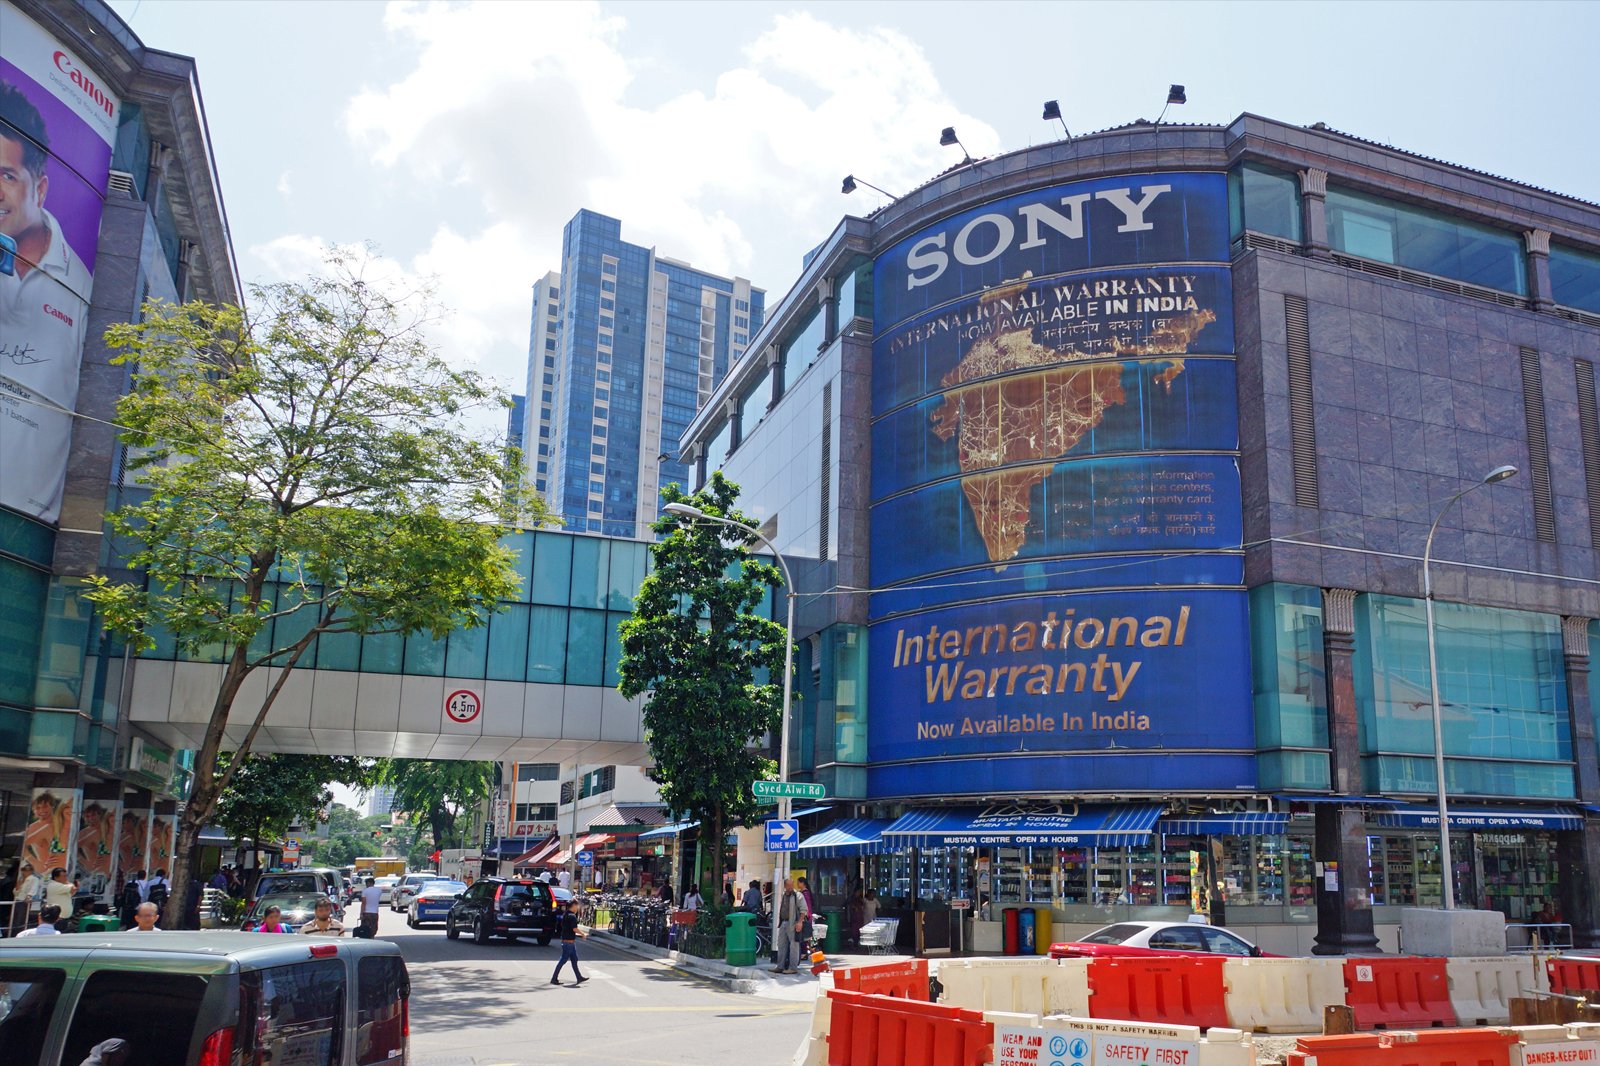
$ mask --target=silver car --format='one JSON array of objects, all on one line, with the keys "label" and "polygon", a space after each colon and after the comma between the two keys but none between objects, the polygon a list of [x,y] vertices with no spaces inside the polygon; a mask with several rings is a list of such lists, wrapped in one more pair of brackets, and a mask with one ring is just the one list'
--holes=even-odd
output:
[{"label": "silver car", "polygon": [[435,873],[415,873],[406,875],[393,886],[390,895],[390,909],[395,912],[405,912],[411,899],[422,885],[432,881],[451,880],[446,875]]}]

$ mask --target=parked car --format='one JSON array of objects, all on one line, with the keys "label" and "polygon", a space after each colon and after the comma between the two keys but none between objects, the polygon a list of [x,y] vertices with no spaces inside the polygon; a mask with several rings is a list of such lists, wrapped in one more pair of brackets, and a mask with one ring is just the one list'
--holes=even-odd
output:
[{"label": "parked car", "polygon": [[451,880],[446,875],[435,873],[415,873],[406,875],[391,888],[389,903],[392,911],[404,911],[410,899],[421,886],[429,882],[441,880]]},{"label": "parked car", "polygon": [[413,896],[407,906],[407,925],[414,929],[425,923],[444,922],[458,897],[466,892],[468,887],[465,883],[452,880],[425,882]]},{"label": "parked car", "polygon": [[342,880],[337,871],[330,868],[308,868],[295,870],[271,871],[261,874],[250,896],[250,904],[267,895],[321,893],[337,901],[344,899]]},{"label": "parked car", "polygon": [[[295,928],[313,919],[316,902],[327,897],[314,893],[283,893],[259,897],[249,908],[240,926],[241,931],[252,931],[261,923],[267,909],[272,906],[280,907],[282,923]],[[335,901],[333,918],[343,923],[343,908]]]},{"label": "parked car", "polygon": [[[392,888],[401,879],[399,875],[383,875],[374,879],[374,885],[380,889],[380,903],[390,902]],[[353,904],[358,900],[361,892],[365,887],[365,875],[358,877],[351,885],[347,893],[346,900],[347,904]]]},{"label": "parked car", "polygon": [[555,898],[550,885],[526,879],[493,877],[476,881],[454,904],[446,917],[446,936],[455,940],[466,930],[478,944],[487,943],[492,937],[501,936],[514,940],[524,936],[535,938],[540,945],[548,945],[555,933]]},{"label": "parked car", "polygon": [[1078,941],[1051,944],[1049,953],[1052,958],[1148,956],[1168,956],[1204,953],[1241,957],[1272,957],[1250,942],[1226,930],[1206,924],[1137,921],[1118,923],[1097,930]]},{"label": "parked car", "polygon": [[331,1066],[407,1061],[409,977],[397,947],[384,940],[316,940],[222,932],[167,932],[157,936],[137,932],[0,939],[0,974],[6,993],[0,996],[0,1063],[33,1066],[78,1066],[112,1038],[123,1040],[138,1066],[208,1066],[246,1061]]}]

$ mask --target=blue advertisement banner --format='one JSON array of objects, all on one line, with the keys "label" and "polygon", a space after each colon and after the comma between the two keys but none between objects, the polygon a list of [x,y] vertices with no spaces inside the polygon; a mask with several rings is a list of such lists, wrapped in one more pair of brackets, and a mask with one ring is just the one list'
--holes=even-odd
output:
[{"label": "blue advertisement banner", "polygon": [[869,632],[869,688],[873,695],[869,762],[940,762],[957,756],[1088,751],[1240,752],[1253,750],[1253,705],[1248,670],[1238,666],[1248,639],[1246,594],[1240,589],[1135,590],[1043,596],[951,607],[879,622]]},{"label": "blue advertisement banner", "polygon": [[876,328],[882,333],[910,317],[956,298],[1022,278],[1043,278],[1066,272],[1100,267],[1161,263],[1229,263],[1229,226],[1226,179],[1222,173],[1161,173],[1096,179],[1011,196],[950,216],[904,239],[877,258],[874,270]]}]

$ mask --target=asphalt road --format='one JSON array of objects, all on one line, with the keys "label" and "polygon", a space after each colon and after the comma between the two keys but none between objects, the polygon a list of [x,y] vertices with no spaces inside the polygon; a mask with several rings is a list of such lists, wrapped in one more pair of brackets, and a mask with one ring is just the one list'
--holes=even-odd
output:
[{"label": "asphalt road", "polygon": [[735,993],[657,960],[639,959],[593,940],[579,942],[579,953],[588,983],[575,987],[568,967],[561,987],[548,984],[559,954],[559,945],[496,941],[481,947],[465,938],[448,942],[440,926],[408,930],[403,915],[381,910],[379,935],[401,947],[412,979],[411,1048],[413,1066],[528,1066],[574,1062],[639,1066],[736,1063],[740,1066],[776,1066],[789,1063],[810,1023],[811,997],[798,988],[787,989],[789,999]]}]

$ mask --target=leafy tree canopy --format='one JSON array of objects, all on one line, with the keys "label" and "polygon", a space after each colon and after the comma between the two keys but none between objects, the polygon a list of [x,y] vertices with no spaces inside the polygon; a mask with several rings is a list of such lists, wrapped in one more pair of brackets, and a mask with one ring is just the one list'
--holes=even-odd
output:
[{"label": "leafy tree canopy", "polygon": [[420,819],[430,829],[434,848],[465,847],[467,843],[457,828],[458,819],[488,798],[492,790],[494,767],[493,762],[437,760],[385,759],[377,761],[376,783],[394,786],[394,809],[407,812]]},{"label": "leafy tree canopy", "polygon": [[292,824],[314,825],[330,807],[333,797],[328,785],[335,782],[356,786],[366,785],[371,773],[370,761],[357,758],[294,754],[267,754],[250,756],[224,755],[224,764],[242,761],[218,799],[213,820],[231,835],[261,842],[280,839]]},{"label": "leafy tree canopy", "polygon": [[[753,536],[719,523],[664,515],[653,528],[661,538],[652,548],[655,569],[642,582],[632,616],[621,624],[620,692],[629,698],[648,693],[643,713],[649,749],[664,802],[675,812],[703,822],[702,838],[720,842],[729,826],[752,824],[764,811],[751,795],[751,781],[771,776],[772,763],[754,745],[779,728],[786,629],[759,613],[771,590],[782,585],[778,567],[749,556]],[[685,501],[709,515],[755,525],[735,507],[739,488],[717,471],[703,490],[688,496],[675,484],[661,492],[667,503]],[[713,871],[712,882],[720,881],[721,870]]]},{"label": "leafy tree canopy", "polygon": [[[444,632],[480,624],[518,585],[510,552],[500,539],[512,523],[537,524],[546,518],[542,506],[507,483],[504,446],[473,428],[508,403],[475,371],[457,369],[432,347],[423,330],[436,316],[428,292],[398,292],[366,277],[367,260],[333,252],[321,273],[303,282],[252,287],[250,307],[149,303],[140,322],[111,326],[106,341],[132,369],[131,390],[117,406],[136,486],[109,518],[123,566],[142,575],[138,581],[96,577],[88,594],[108,628],[147,648],[157,630],[171,634],[180,648],[224,665],[179,828],[173,891],[183,897],[193,845],[240,762],[218,763],[225,745],[247,753],[287,679],[320,634]],[[261,686],[243,688],[252,673],[272,667]],[[232,739],[223,733],[244,691]]]}]

